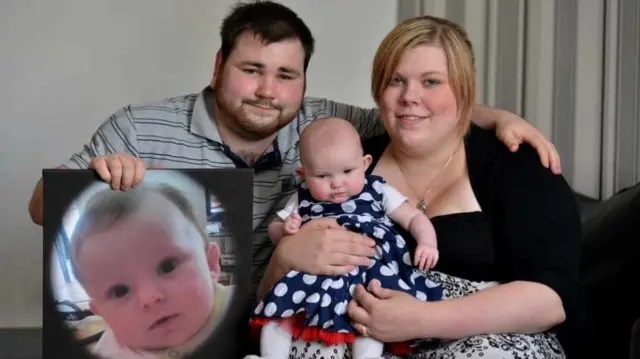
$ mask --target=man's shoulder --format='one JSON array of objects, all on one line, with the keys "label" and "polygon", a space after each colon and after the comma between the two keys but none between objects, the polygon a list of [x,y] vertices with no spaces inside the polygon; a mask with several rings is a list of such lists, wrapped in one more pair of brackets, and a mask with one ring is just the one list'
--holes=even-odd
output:
[{"label": "man's shoulder", "polygon": [[303,98],[302,104],[300,108],[299,113],[304,118],[316,119],[319,116],[326,115],[327,107],[333,102],[327,98],[307,96]]},{"label": "man's shoulder", "polygon": [[167,97],[155,100],[143,102],[135,104],[129,104],[126,108],[134,118],[152,118],[173,117],[183,115],[190,115],[194,107],[199,94],[200,93],[190,93],[188,94],[180,95],[171,97]]}]

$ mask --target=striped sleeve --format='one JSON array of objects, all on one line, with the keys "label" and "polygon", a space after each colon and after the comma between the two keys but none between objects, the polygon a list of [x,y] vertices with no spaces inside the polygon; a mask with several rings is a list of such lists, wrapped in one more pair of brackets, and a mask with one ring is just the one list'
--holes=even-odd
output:
[{"label": "striped sleeve", "polygon": [[338,117],[343,118],[354,125],[363,139],[383,134],[385,129],[377,108],[367,109],[342,103],[336,102],[326,99],[315,98],[308,101],[319,107],[320,112],[326,117]]},{"label": "striped sleeve", "polygon": [[117,153],[127,153],[138,157],[138,151],[136,131],[129,107],[123,107],[103,122],[88,142],[83,147],[79,152],[73,154],[65,166],[71,169],[87,169],[91,160],[99,156]]}]

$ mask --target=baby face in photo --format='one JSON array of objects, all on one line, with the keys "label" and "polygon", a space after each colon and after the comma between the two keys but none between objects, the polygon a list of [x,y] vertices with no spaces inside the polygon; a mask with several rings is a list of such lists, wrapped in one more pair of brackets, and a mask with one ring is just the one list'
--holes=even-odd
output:
[{"label": "baby face in photo", "polygon": [[83,235],[75,251],[77,269],[82,283],[91,300],[91,310],[107,322],[120,344],[128,347],[151,350],[181,345],[193,336],[205,325],[213,309],[214,285],[220,275],[219,248],[215,245],[208,245],[205,238],[192,222],[168,199],[158,194],[150,194],[134,213],[118,220],[112,225]]}]

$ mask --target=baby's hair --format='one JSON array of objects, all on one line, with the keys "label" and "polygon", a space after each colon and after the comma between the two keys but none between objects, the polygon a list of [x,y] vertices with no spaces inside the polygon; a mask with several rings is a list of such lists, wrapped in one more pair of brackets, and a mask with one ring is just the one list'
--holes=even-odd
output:
[{"label": "baby's hair", "polygon": [[355,144],[358,146],[360,151],[362,151],[360,144],[360,137],[356,127],[348,121],[339,117],[327,117],[312,121],[309,125],[304,128],[300,135],[299,144],[301,153],[300,158],[301,163],[304,167],[308,155],[310,154],[309,146],[316,145],[323,147],[318,151],[315,150],[313,154],[322,153],[322,149],[333,146],[343,141],[350,136],[357,140]]},{"label": "baby's hair", "polygon": [[166,185],[140,187],[126,191],[116,191],[108,189],[99,192],[91,196],[82,212],[70,238],[71,246],[71,256],[72,268],[77,279],[81,282],[77,261],[83,240],[87,236],[106,230],[126,220],[131,216],[139,212],[143,205],[146,198],[154,194],[160,195],[174,205],[195,228],[202,238],[206,248],[208,244],[208,237],[196,216],[193,207],[183,193],[176,188]]}]

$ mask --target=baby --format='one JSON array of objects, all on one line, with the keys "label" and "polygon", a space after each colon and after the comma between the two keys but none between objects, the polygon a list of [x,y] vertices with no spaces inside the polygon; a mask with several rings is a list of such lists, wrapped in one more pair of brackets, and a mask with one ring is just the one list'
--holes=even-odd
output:
[{"label": "baby", "polygon": [[339,118],[328,118],[315,121],[304,130],[300,137],[301,167],[297,173],[304,181],[297,194],[292,197],[268,228],[269,235],[276,244],[285,235],[295,233],[303,223],[318,217],[333,217],[343,227],[368,236],[377,242],[377,255],[368,267],[356,268],[348,274],[336,276],[317,276],[293,271],[278,282],[259,304],[250,323],[252,327],[261,329],[261,357],[272,359],[287,358],[293,336],[308,341],[318,340],[329,346],[344,343],[352,344],[353,359],[381,357],[383,350],[383,344],[369,337],[357,336],[346,313],[347,307],[357,284],[368,285],[373,278],[379,280],[383,287],[403,291],[422,300],[441,300],[442,289],[413,268],[411,259],[404,240],[393,227],[392,221],[411,233],[417,242],[414,263],[423,271],[434,267],[438,259],[437,241],[434,228],[426,216],[408,202],[406,197],[385,182],[382,177],[364,174],[372,159],[370,155],[364,155],[356,129],[348,122]]},{"label": "baby", "polygon": [[94,353],[109,359],[151,359],[167,357],[180,358],[197,349],[209,336],[224,313],[231,290],[217,283],[220,274],[219,247],[209,243],[187,199],[179,192],[169,187],[140,187],[124,192],[108,190],[97,193],[88,203],[72,235],[72,260],[78,277],[90,299],[90,309],[104,320],[108,327],[94,348]]}]

